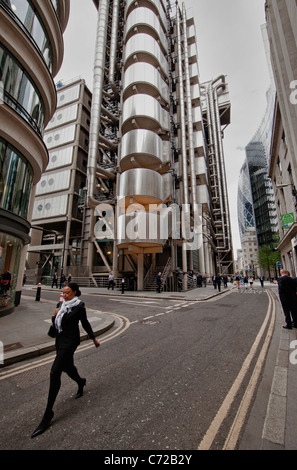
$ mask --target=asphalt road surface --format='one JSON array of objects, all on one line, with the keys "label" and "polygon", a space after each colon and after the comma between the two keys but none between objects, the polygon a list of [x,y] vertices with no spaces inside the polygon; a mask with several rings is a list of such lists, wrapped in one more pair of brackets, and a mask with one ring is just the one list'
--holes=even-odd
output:
[{"label": "asphalt road surface", "polygon": [[[92,295],[83,297],[88,308],[96,308],[116,314],[116,322],[113,328],[100,337],[101,347],[96,349],[91,341],[82,343],[75,355],[75,362],[82,377],[88,378],[83,397],[75,401],[76,385],[65,373],[62,377],[62,386],[54,408],[55,415],[50,428],[41,436],[31,440],[31,434],[41,419],[47,399],[50,366],[55,356],[51,354],[5,368],[6,375],[0,382],[1,397],[0,406],[1,423],[0,450],[29,450],[140,450],[161,451],[238,448],[247,417],[250,403],[257,388],[257,369],[264,361],[273,322],[273,297],[268,289],[255,288],[251,291],[232,291],[208,301],[177,301],[162,299],[162,295],[154,299],[100,297]],[[44,297],[51,299],[56,294],[44,293]]]}]

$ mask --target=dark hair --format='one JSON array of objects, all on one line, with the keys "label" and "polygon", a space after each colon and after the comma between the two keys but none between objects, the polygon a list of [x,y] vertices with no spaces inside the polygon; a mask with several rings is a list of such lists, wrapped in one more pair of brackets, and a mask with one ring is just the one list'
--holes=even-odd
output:
[{"label": "dark hair", "polygon": [[79,297],[81,294],[81,290],[80,292],[78,284],[74,282],[70,282],[69,284],[68,282],[68,287],[74,292],[76,292],[76,296]]}]

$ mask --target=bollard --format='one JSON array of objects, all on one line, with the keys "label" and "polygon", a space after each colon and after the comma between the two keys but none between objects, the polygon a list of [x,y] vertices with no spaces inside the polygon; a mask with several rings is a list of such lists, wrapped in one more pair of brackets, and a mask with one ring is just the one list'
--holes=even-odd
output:
[{"label": "bollard", "polygon": [[35,301],[40,301],[41,293],[41,283],[39,283],[37,288]]}]

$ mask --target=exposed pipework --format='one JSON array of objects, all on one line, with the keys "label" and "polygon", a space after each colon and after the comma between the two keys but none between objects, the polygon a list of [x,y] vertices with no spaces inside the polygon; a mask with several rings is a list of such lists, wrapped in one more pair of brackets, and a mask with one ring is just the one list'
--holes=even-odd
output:
[{"label": "exposed pipework", "polygon": [[194,206],[197,202],[196,191],[196,181],[195,160],[194,149],[193,128],[192,109],[191,90],[190,83],[189,62],[188,45],[187,40],[187,36],[186,13],[185,6],[183,3],[183,16],[184,50],[185,71],[186,93],[187,108],[188,130],[189,151],[190,161],[191,180],[192,196],[192,202]]},{"label": "exposed pipework", "polygon": [[[227,245],[225,242],[225,248],[230,249],[231,247],[231,233],[229,213],[228,193],[227,190],[226,176],[223,147],[222,138],[221,132],[218,132],[218,138],[219,150],[222,181],[223,191],[224,205],[224,209],[223,216],[226,221],[226,231]],[[220,122],[218,99],[218,89],[222,87],[226,87],[225,83],[217,85],[214,89],[214,103],[216,114],[216,118],[217,122]],[[225,76],[224,79],[225,82]]]},{"label": "exposed pipework", "polygon": [[120,96],[119,95],[117,87],[115,83],[115,67],[116,63],[117,41],[118,32],[119,10],[119,0],[112,0],[114,1],[113,5],[112,26],[111,38],[110,55],[110,62],[109,81],[112,89],[116,97]]},{"label": "exposed pipework", "polygon": [[181,30],[180,14],[178,4],[176,1],[177,14],[176,19],[177,35],[178,57],[179,83],[179,90],[180,112],[181,127],[182,149],[182,166],[183,182],[183,186],[184,204],[188,205],[189,201],[188,196],[188,188],[187,165],[187,157],[186,136],[185,113],[184,91],[183,84],[183,77],[182,58],[181,35]]},{"label": "exposed pipework", "polygon": [[[181,28],[180,13],[178,5],[178,2],[176,2],[176,11],[177,9],[176,18],[177,37],[178,55],[179,86],[180,115],[181,125],[182,154],[182,173],[183,183],[184,209],[188,210],[189,199],[188,196],[188,186],[187,163],[186,131],[185,120],[185,106],[184,97],[183,78],[182,57],[181,34]],[[187,241],[183,239],[182,246],[182,258],[183,280],[183,290],[187,290]],[[186,214],[184,210],[184,216],[190,218],[190,213]]]},{"label": "exposed pipework", "polygon": [[98,148],[101,111],[102,98],[104,77],[105,57],[106,52],[107,32],[109,8],[109,0],[100,0],[98,11],[96,42],[93,78],[93,91],[91,111],[91,119],[89,135],[89,144],[88,167],[87,175],[88,187],[88,203],[91,207],[95,207],[99,203],[94,199],[95,189],[95,183],[97,167]]},{"label": "exposed pipework", "polygon": [[223,221],[222,213],[224,209],[224,204],[222,190],[222,180],[220,158],[219,145],[218,140],[218,136],[220,132],[220,124],[217,120],[215,109],[214,95],[213,90],[213,84],[219,79],[216,79],[209,84],[208,94],[209,98],[210,111],[210,115],[213,140],[214,150],[216,162],[217,177],[218,195],[220,202],[221,223],[222,227],[223,243],[224,247],[226,246],[225,233]]},{"label": "exposed pipework", "polygon": [[[192,105],[191,92],[190,77],[189,56],[188,49],[187,30],[186,17],[186,13],[185,4],[183,4],[183,23],[184,45],[185,78],[186,86],[187,113],[188,127],[188,133],[189,151],[190,163],[191,185],[193,211],[197,209],[196,182],[196,171],[195,164],[194,143],[193,123],[192,112]],[[201,272],[205,272],[205,267],[204,248],[202,242],[202,246],[199,252],[199,259],[200,263],[199,267]]]}]

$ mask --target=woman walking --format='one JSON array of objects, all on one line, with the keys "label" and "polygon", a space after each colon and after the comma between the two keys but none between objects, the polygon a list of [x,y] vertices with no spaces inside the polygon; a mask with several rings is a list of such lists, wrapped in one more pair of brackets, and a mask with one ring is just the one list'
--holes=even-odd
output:
[{"label": "woman walking", "polygon": [[87,318],[85,306],[84,302],[80,301],[78,298],[81,294],[79,287],[76,283],[69,283],[63,290],[63,302],[57,306],[56,310],[52,318],[52,322],[56,332],[56,357],[52,366],[50,374],[50,383],[47,406],[43,417],[40,423],[31,436],[33,438],[43,433],[49,426],[54,415],[53,406],[59,391],[61,384],[61,375],[64,370],[77,384],[78,388],[76,398],[80,398],[83,394],[83,389],[86,384],[86,379],[80,377],[74,363],[74,353],[80,343],[79,322],[80,320],[83,327],[93,341],[96,348],[101,345],[97,340],[90,324]]}]

